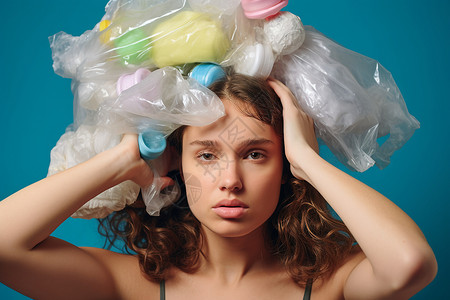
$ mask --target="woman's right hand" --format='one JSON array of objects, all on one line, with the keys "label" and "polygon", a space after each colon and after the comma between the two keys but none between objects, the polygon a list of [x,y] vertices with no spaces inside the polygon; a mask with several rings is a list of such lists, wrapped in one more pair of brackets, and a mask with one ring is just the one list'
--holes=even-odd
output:
[{"label": "woman's right hand", "polygon": [[[124,171],[123,176],[123,180],[131,180],[142,187],[146,187],[152,184],[154,177],[154,173],[147,163],[141,158],[138,143],[138,138],[136,134],[125,134],[122,139],[121,143],[117,147],[120,152],[120,157],[123,161]],[[165,176],[169,170],[169,162],[176,158],[170,148],[167,148],[160,158],[156,159],[154,164],[159,172],[160,172],[162,184],[161,190],[174,183],[171,178]]]},{"label": "woman's right hand", "polygon": [[[66,170],[45,178],[19,191],[0,202],[0,281],[14,289],[35,299],[117,299],[123,290],[129,293],[129,287],[141,279],[138,263],[133,258],[100,250],[79,248],[50,235],[58,226],[89,200],[111,187],[127,180],[132,180],[141,186],[146,187],[152,184],[155,176],[147,163],[140,157],[137,134],[125,134],[118,145],[97,155],[86,161]],[[169,147],[161,158],[161,163],[177,162]],[[163,188],[173,182],[170,178],[162,177]],[[158,169],[158,176],[166,175],[170,167]],[[134,270],[123,277],[123,267],[129,266]],[[113,261],[104,257],[115,257]],[[155,292],[159,287],[155,285]]]},{"label": "woman's right hand", "polygon": [[136,135],[125,135],[118,145],[93,157],[88,160],[73,167],[43,179],[17,192],[0,202],[0,281],[14,289],[35,299],[117,299],[116,282],[112,271],[105,268],[103,262],[88,251],[77,247],[50,235],[57,227],[88,201],[109,188],[127,180],[132,180],[144,187],[152,184],[154,175],[147,163],[140,158]]}]

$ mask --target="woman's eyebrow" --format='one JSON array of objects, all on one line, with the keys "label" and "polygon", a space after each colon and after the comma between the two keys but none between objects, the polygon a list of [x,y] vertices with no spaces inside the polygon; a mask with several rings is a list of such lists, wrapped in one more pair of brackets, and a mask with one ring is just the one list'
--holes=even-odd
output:
[{"label": "woman's eyebrow", "polygon": [[212,140],[195,140],[191,142],[190,141],[189,145],[197,145],[207,147],[217,147],[217,142]]},{"label": "woman's eyebrow", "polygon": [[[234,143],[236,148],[240,149],[252,146],[260,146],[266,144],[273,144],[275,143],[271,140],[263,138],[259,138],[255,139],[245,139]],[[207,147],[218,147],[219,143],[217,141],[213,140],[195,140],[191,142],[190,141],[189,145],[197,145]],[[223,141],[229,146],[231,147],[234,146],[226,141]]]},{"label": "woman's eyebrow", "polygon": [[275,143],[271,140],[263,138],[258,138],[260,139],[246,139],[241,141],[237,143],[237,147],[240,148],[242,148],[252,146],[259,146],[267,144],[273,144]]}]

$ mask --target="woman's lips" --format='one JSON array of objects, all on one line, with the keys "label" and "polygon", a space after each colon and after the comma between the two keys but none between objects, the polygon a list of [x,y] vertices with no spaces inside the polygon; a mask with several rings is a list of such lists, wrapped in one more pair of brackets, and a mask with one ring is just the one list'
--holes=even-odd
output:
[{"label": "woman's lips", "polygon": [[248,205],[236,199],[231,199],[233,200],[223,200],[218,203],[212,208],[215,213],[220,217],[230,219],[239,218],[243,216],[248,208]]}]

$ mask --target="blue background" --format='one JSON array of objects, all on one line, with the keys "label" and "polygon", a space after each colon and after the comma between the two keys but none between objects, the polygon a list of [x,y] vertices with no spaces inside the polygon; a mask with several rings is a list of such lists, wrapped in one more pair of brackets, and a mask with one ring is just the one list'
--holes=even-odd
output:
[{"label": "blue background", "polygon": [[[421,122],[421,127],[407,144],[392,157],[391,165],[381,171],[375,167],[362,174],[349,172],[354,176],[386,195],[409,214],[423,230],[435,252],[439,263],[437,279],[412,299],[444,299],[450,278],[450,261],[447,255],[447,240],[450,236],[447,215],[449,211],[448,177],[450,147],[448,130],[450,117],[448,93],[450,85],[450,43],[450,2],[446,0],[382,0],[372,1],[350,0],[292,1],[286,9],[301,17],[304,24],[312,25],[317,29],[346,47],[380,61],[393,75],[404,97],[410,112]],[[105,1],[80,0],[74,1],[3,1],[2,6],[0,59],[2,68],[0,84],[1,101],[0,114],[1,143],[0,152],[0,199],[46,176],[50,151],[67,126],[72,122],[72,95],[70,89],[70,80],[61,78],[53,73],[51,55],[47,37],[61,30],[76,36],[94,27],[104,14]],[[97,221],[69,219],[53,234],[81,246],[103,246],[103,241],[97,233]],[[28,299],[19,294],[0,284],[0,299]],[[324,154],[332,161],[342,168],[330,154]]]}]

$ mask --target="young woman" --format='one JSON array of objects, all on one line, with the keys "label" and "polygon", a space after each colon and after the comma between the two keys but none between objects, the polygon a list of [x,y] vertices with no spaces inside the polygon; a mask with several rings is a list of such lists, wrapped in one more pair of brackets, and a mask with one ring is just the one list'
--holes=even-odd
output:
[{"label": "young woman", "polygon": [[[319,156],[312,120],[296,106],[294,96],[283,84],[275,80],[265,80],[238,75],[233,75],[209,87],[222,99],[227,115],[206,127],[180,127],[168,139],[179,154],[179,175],[185,186],[185,192],[176,203],[163,209],[159,218],[146,215],[140,200],[105,220],[111,227],[114,234],[123,237],[132,254],[119,254],[104,249],[80,248],[50,236],[53,230],[88,200],[103,191],[125,180],[132,180],[142,186],[152,184],[153,175],[149,167],[139,156],[136,135],[125,135],[119,145],[73,168],[35,183],[0,202],[0,281],[34,299],[251,299],[360,299],[408,299],[432,281],[437,270],[435,257],[420,229],[403,211],[382,195],[329,164]],[[328,205],[338,214],[342,222],[332,217]],[[173,179],[166,177],[167,184],[173,184]]]}]

